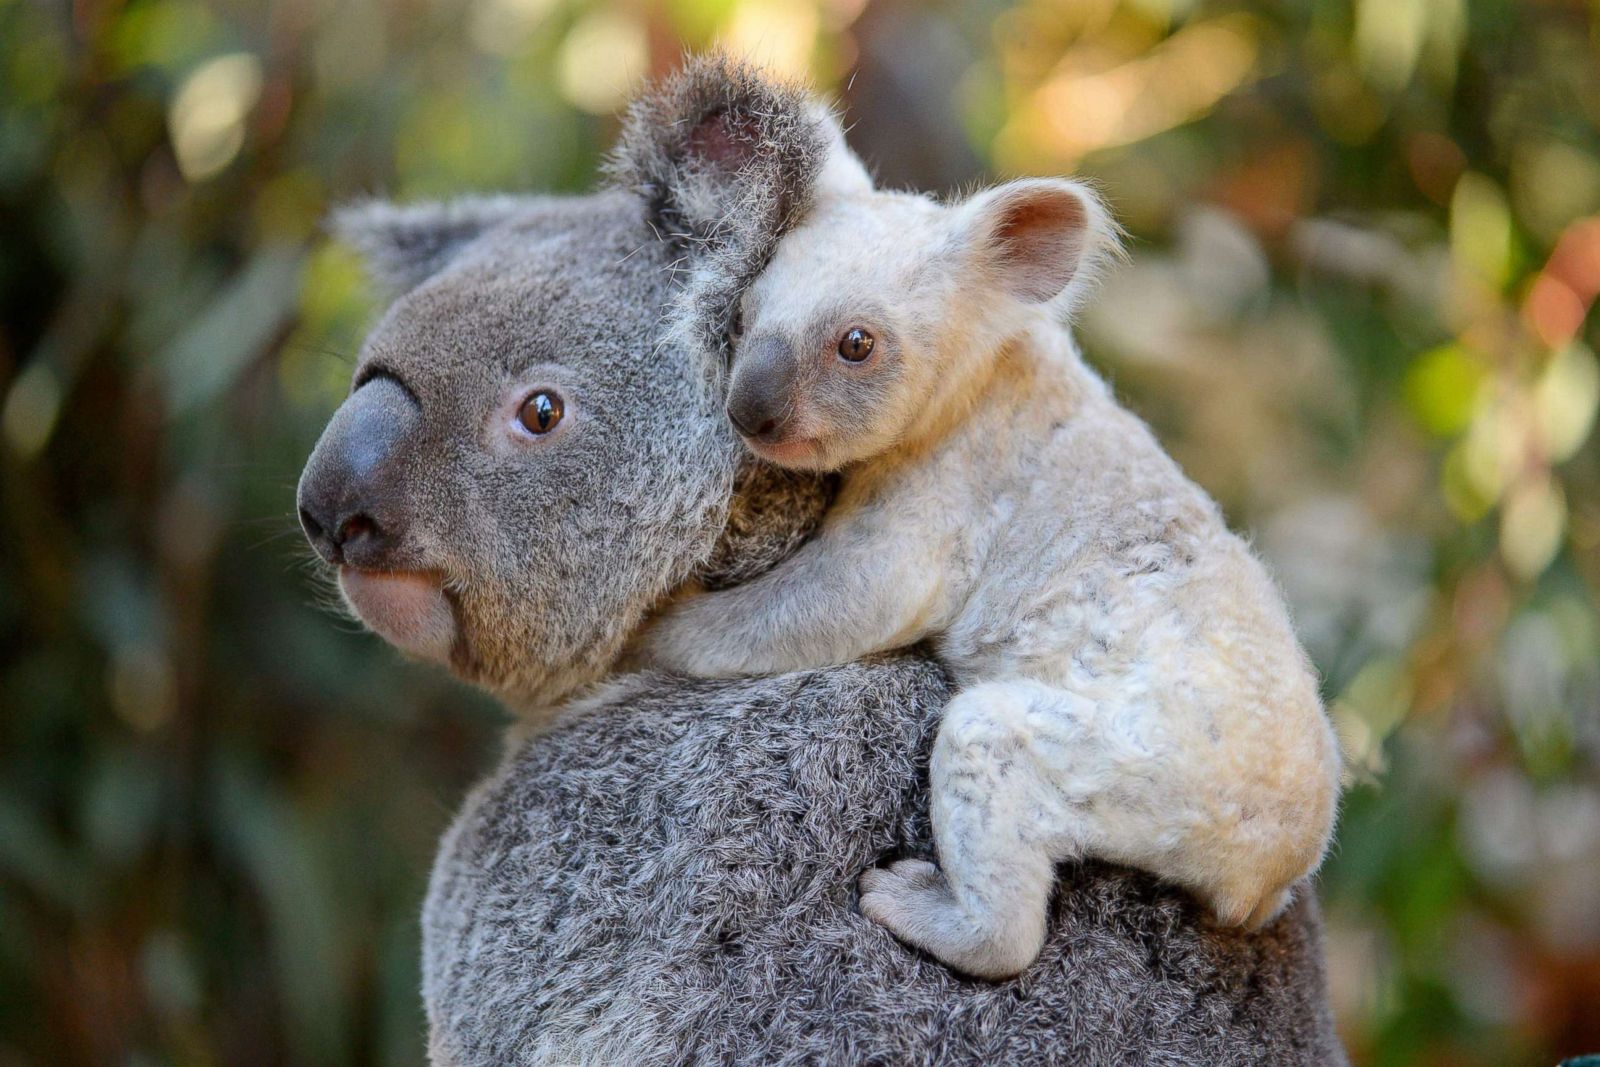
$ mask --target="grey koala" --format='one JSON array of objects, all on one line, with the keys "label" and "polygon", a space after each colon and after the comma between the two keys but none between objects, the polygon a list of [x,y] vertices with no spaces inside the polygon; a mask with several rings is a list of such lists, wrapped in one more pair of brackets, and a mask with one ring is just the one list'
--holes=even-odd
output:
[{"label": "grey koala", "polygon": [[[437,661],[535,716],[538,728],[513,733],[500,767],[472,793],[442,844],[424,911],[424,987],[435,1064],[1343,1063],[1326,1004],[1316,904],[1309,896],[1259,934],[1217,929],[1188,898],[1146,877],[1095,865],[1063,867],[1041,959],[1019,978],[1001,983],[970,982],[900,944],[853,908],[855,876],[887,856],[929,850],[927,759],[948,680],[921,650],[771,678],[703,682],[651,672],[603,678],[647,612],[689,579],[717,585],[748,578],[786,555],[821,520],[827,485],[748,466],[721,413],[717,368],[726,297],[757,271],[815,179],[816,135],[796,95],[718,61],[697,62],[651,97],[626,128],[633,155],[661,165],[624,173],[638,189],[572,199],[513,199],[349,212],[339,226],[401,295],[371,334],[347,398],[309,461],[299,494],[306,529],[361,617],[408,652]],[[683,198],[675,145],[697,137],[795,140],[760,201]],[[657,335],[662,303],[698,299],[710,317],[697,343]],[[673,264],[699,274],[692,286],[673,288]]]}]

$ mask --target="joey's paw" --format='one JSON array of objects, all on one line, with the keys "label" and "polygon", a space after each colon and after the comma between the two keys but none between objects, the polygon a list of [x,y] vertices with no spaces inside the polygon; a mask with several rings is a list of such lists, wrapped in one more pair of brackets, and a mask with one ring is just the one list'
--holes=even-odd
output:
[{"label": "joey's paw", "polygon": [[916,859],[903,859],[884,867],[868,869],[860,877],[859,882],[864,914],[867,895],[879,894],[892,896],[900,892],[901,888],[932,889],[948,892],[943,875],[934,863]]},{"label": "joey's paw", "polygon": [[904,858],[885,867],[868,869],[859,878],[859,910],[863,915],[888,929],[900,939],[921,947],[928,947],[932,929],[959,920],[959,909],[940,870],[931,862]]},{"label": "joey's paw", "polygon": [[636,634],[622,649],[611,667],[614,673],[635,673],[652,669],[664,669],[655,659],[649,651],[645,634]]},{"label": "joey's paw", "polygon": [[1292,899],[1293,889],[1272,889],[1217,897],[1213,902],[1213,910],[1218,922],[1223,926],[1238,927],[1250,931],[1258,930],[1276,918],[1285,909]]},{"label": "joey's paw", "polygon": [[983,922],[968,914],[952,892],[941,870],[933,864],[922,860],[903,860],[862,873],[859,881],[861,914],[886,928],[900,940],[925,951],[956,972],[997,981],[1020,974],[1037,956],[1043,939],[1042,924],[1024,924],[1014,931],[1003,921]]},{"label": "joey's paw", "polygon": [[1246,928],[1252,930],[1260,929],[1275,919],[1287,908],[1293,897],[1293,890],[1286,889],[1273,894],[1269,894],[1261,900],[1245,922]]}]

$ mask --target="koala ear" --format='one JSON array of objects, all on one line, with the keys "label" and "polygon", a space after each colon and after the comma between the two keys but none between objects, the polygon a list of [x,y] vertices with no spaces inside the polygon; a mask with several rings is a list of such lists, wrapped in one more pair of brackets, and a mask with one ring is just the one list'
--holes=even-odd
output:
[{"label": "koala ear", "polygon": [[825,142],[823,165],[814,185],[816,193],[828,195],[858,195],[872,192],[873,180],[862,161],[847,145],[843,129],[836,113],[817,102],[812,103],[813,120]]},{"label": "koala ear", "polygon": [[363,257],[372,280],[393,295],[408,291],[445,267],[460,249],[488,230],[530,211],[530,197],[469,197],[444,203],[397,204],[375,200],[348,205],[335,211],[328,225],[333,235],[353,247]]},{"label": "koala ear", "polygon": [[1008,183],[977,195],[962,206],[959,224],[963,235],[989,278],[1020,301],[1037,304],[1061,301],[1070,308],[1091,285],[1102,260],[1119,252],[1115,223],[1099,198],[1084,184],[1060,179],[1028,179]]},{"label": "koala ear", "polygon": [[832,117],[800,87],[779,81],[747,64],[719,53],[690,58],[679,70],[647,90],[628,110],[619,142],[607,167],[613,182],[643,194],[649,219],[663,238],[686,247],[737,240],[730,230],[775,239],[807,208],[824,174],[832,182],[866,181],[865,172],[849,153]]}]

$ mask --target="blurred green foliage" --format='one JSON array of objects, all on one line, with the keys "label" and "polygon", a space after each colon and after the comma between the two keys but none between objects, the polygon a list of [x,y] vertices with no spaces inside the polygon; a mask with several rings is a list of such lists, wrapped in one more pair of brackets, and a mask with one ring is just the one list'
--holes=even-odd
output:
[{"label": "blurred green foliage", "polygon": [[464,789],[490,762],[499,714],[482,699],[397,658],[328,611],[292,517],[298,467],[340,396],[372,307],[356,262],[317,233],[328,206],[359,195],[436,196],[482,189],[582,190],[615,128],[610,115],[638,80],[717,40],[842,94],[857,142],[885,182],[948,190],[993,174],[1078,172],[1098,178],[1132,233],[1132,262],[1108,282],[1082,324],[1091,354],[1270,559],[1289,593],[1349,751],[1353,786],[1323,885],[1335,1006],[1355,1060],[1373,1064],[1540,1064],[1600,1046],[1600,452],[1594,306],[1600,269],[1600,15],[1578,0],[990,0],[917,4],[904,0],[0,0],[0,1063],[418,1063],[423,1057],[415,920],[433,845]]}]

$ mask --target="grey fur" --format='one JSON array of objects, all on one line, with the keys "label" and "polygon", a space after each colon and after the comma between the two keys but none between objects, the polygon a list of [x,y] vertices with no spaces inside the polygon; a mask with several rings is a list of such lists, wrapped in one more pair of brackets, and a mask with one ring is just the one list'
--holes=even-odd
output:
[{"label": "grey fur", "polygon": [[674,247],[747,244],[772,247],[795,217],[804,212],[828,147],[828,136],[803,87],[777,82],[751,67],[720,55],[707,55],[689,63],[640,96],[627,111],[620,140],[606,166],[612,182],[640,194],[661,237]]},{"label": "grey fur", "polygon": [[370,276],[391,296],[401,294],[442,270],[454,255],[488,229],[513,219],[529,220],[563,210],[557,197],[493,195],[457,199],[450,202],[400,205],[378,199],[346,205],[335,213],[330,229],[362,255]]},{"label": "grey fur", "polygon": [[[747,471],[715,398],[701,387],[707,349],[655,337],[676,248],[651,236],[644,203],[626,192],[566,201],[532,200],[508,217],[462,227],[458,215],[430,208],[352,216],[346,226],[405,292],[372,333],[356,377],[382,366],[416,392],[429,431],[414,443],[416,558],[447,573],[459,642],[452,669],[529,711],[566,697],[471,796],[442,844],[423,916],[424,980],[434,1063],[473,1067],[510,1064],[1343,1063],[1324,997],[1316,905],[1307,901],[1257,935],[1217,930],[1182,896],[1141,877],[1096,867],[1064,870],[1044,955],[1024,976],[998,985],[968,981],[906,948],[852,909],[855,876],[886,856],[928,850],[926,759],[947,682],[922,652],[767,679],[712,683],[645,673],[596,684],[647,610],[688,577],[726,583],[778,560],[817,523],[826,487]],[[496,397],[536,366],[573,384],[590,420],[565,448],[485,455],[480,434]],[[742,277],[761,256],[763,237],[718,263]]]},{"label": "grey fur", "polygon": [[735,586],[767,571],[787,557],[805,541],[833,498],[838,479],[801,472],[792,472],[752,460],[743,465],[736,479],[725,527],[708,560],[699,569],[700,582],[709,590]]},{"label": "grey fur", "polygon": [[498,772],[474,792],[441,849],[425,911],[425,994],[434,1024],[433,1055],[438,1064],[751,1064],[1211,1064],[1330,1064],[1343,1062],[1324,998],[1318,911],[1311,896],[1256,935],[1215,928],[1188,897],[1149,878],[1097,865],[1063,867],[1043,955],[1021,978],[999,983],[967,980],[908,948],[854,910],[855,876],[889,856],[931,853],[926,791],[927,755],[948,688],[932,661],[913,655],[753,681],[695,682],[651,674],[620,679],[545,735],[513,749]]}]

